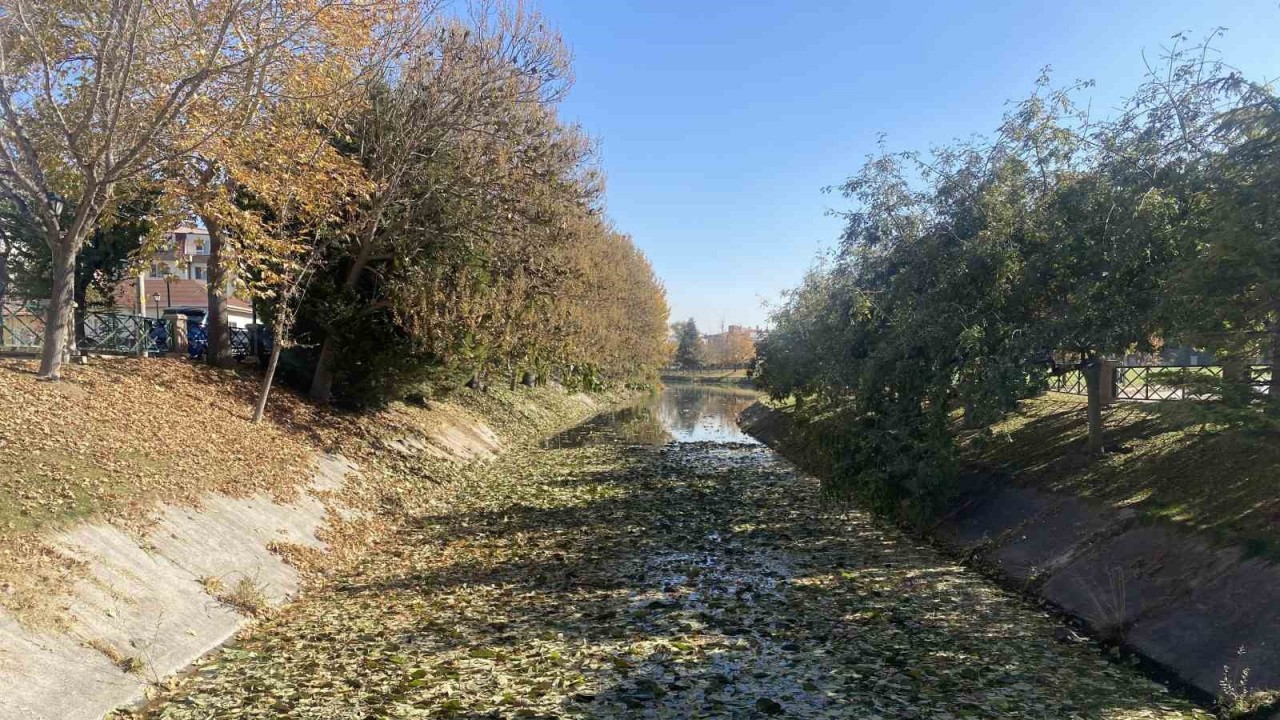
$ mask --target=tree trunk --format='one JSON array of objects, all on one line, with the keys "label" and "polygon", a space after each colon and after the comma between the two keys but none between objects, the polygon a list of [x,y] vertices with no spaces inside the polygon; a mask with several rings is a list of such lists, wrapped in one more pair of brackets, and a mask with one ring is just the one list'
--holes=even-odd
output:
[{"label": "tree trunk", "polygon": [[69,350],[68,337],[71,322],[74,288],[75,255],[64,241],[53,245],[52,286],[50,302],[46,314],[41,363],[37,377],[44,380],[55,381],[60,379],[60,371],[64,357]]},{"label": "tree trunk", "polygon": [[1102,385],[1102,362],[1096,358],[1087,361],[1082,368],[1086,381],[1088,404],[1087,414],[1088,418],[1088,448],[1091,453],[1097,455],[1103,452]]},{"label": "tree trunk", "polygon": [[263,379],[256,407],[252,419],[252,423],[259,423],[263,418],[267,401],[270,393],[281,349],[280,334],[277,332],[273,342],[269,360],[265,375]]},{"label": "tree trunk", "polygon": [[10,251],[7,243],[4,239],[0,238],[0,348],[5,344],[4,306],[7,299],[7,291],[9,282],[8,265],[9,253]]},{"label": "tree trunk", "polygon": [[336,348],[336,344],[331,335],[326,335],[317,358],[317,363],[309,393],[310,397],[315,401],[321,403],[327,403],[331,400],[333,383],[335,376],[333,368],[333,358]]},{"label": "tree trunk", "polygon": [[223,240],[220,225],[206,217],[202,217],[210,238],[210,251],[206,274],[208,312],[206,323],[206,359],[208,363],[221,367],[230,367],[234,362],[230,339],[227,290],[228,279],[223,254]]},{"label": "tree trunk", "polygon": [[[334,382],[333,360],[336,349],[336,344],[331,334],[327,334],[322,343],[309,392],[310,397],[315,401],[321,403],[328,403],[331,399],[333,382]],[[344,281],[343,289],[348,292],[354,290],[373,253],[374,243],[371,238],[361,248]]]},{"label": "tree trunk", "polygon": [[1274,404],[1280,401],[1280,303],[1274,309],[1272,323],[1270,330],[1271,334],[1270,363],[1271,367],[1268,392],[1270,398]]}]

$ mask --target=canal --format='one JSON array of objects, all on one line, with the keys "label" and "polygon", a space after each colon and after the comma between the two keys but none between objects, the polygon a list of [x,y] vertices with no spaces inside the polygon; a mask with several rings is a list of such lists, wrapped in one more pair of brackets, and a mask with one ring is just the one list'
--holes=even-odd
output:
[{"label": "canal", "polygon": [[955,719],[960,718],[1208,718],[1132,668],[1115,664],[1092,642],[1062,642],[1057,619],[862,512],[830,509],[821,502],[817,482],[741,431],[734,418],[754,397],[738,389],[678,386],[477,469],[450,504],[415,516],[368,558],[333,578],[161,697],[147,712],[163,718],[751,718]]}]

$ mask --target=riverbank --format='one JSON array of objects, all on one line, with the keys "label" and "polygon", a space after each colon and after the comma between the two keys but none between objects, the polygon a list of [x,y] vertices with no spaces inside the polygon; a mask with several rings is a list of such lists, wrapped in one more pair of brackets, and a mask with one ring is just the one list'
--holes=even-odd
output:
[{"label": "riverbank", "polygon": [[1165,522],[1212,537],[1216,542],[1247,546],[1251,555],[1280,561],[1280,498],[1275,489],[1280,460],[1280,435],[1273,429],[1253,427],[1243,420],[1257,420],[1253,410],[1233,416],[1231,411],[1195,402],[1118,403],[1104,410],[1106,441],[1110,451],[1097,460],[1087,452],[1087,423],[1084,397],[1049,393],[1023,402],[986,436],[971,433],[962,439],[963,458],[969,473],[1004,477],[1017,484],[1052,492],[1084,497],[1109,506],[1127,508],[1154,521]]},{"label": "riverbank", "polygon": [[707,384],[753,388],[754,384],[752,378],[748,376],[747,370],[743,369],[720,370],[716,369],[707,369],[703,370],[666,370],[661,375],[661,381],[665,384]]},{"label": "riverbank", "polygon": [[[1146,497],[1129,484],[1128,503],[1111,499],[1125,487],[1095,494],[1069,492],[1097,473],[1101,476],[1124,466],[1130,482],[1142,469],[1141,429],[1152,432],[1151,424],[1130,426],[1128,435],[1116,431],[1118,418],[1112,418],[1113,437],[1124,437],[1134,452],[1099,462],[1098,469],[1072,460],[1069,447],[1083,442],[1082,414],[1071,408],[1063,418],[1035,405],[1007,421],[1004,436],[985,446],[984,460],[999,458],[1023,468],[1018,478],[1006,474],[970,475],[963,480],[964,493],[943,508],[926,528],[927,534],[954,555],[1019,592],[1025,592],[1077,619],[1080,625],[1121,651],[1132,651],[1205,694],[1218,697],[1225,705],[1248,705],[1267,698],[1280,684],[1280,569],[1243,545],[1224,541],[1222,536],[1136,508]],[[744,424],[751,433],[821,474],[834,461],[793,426],[787,409],[755,405],[745,415]],[[1063,422],[1075,429],[1049,439],[1034,430]],[[1143,409],[1119,408],[1112,412],[1143,413]],[[1167,490],[1160,500],[1171,503]]]},{"label": "riverbank", "polygon": [[1009,718],[1207,718],[1207,714],[1127,667],[1106,661],[1098,645],[1061,634],[1057,620],[862,512],[838,512],[822,503],[815,479],[747,437],[720,413],[742,399],[730,394],[721,406],[700,391],[681,398],[674,391],[646,406],[539,448],[523,448],[468,470],[455,503],[419,514],[358,566],[351,566],[205,664],[136,715],[146,718],[348,717],[643,718]]},{"label": "riverbank", "polygon": [[265,424],[248,422],[255,378],[178,361],[121,359],[74,367],[60,384],[37,382],[31,364],[13,360],[0,365],[0,401],[24,412],[0,420],[0,489],[11,517],[0,528],[5,551],[0,556],[0,718],[96,718],[120,704],[132,702],[255,619],[261,619],[394,534],[406,517],[450,501],[468,464],[491,459],[599,411],[624,395],[579,395],[552,388],[494,389],[421,405],[396,404],[381,411],[357,416],[315,407],[284,390],[273,396]]}]

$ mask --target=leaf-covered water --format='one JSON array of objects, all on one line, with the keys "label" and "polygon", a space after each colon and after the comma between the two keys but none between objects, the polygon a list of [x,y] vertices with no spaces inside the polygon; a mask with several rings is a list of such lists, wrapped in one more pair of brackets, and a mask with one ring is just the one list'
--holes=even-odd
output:
[{"label": "leaf-covered water", "polygon": [[763,446],[736,442],[679,442],[653,436],[638,442],[580,443],[514,452],[475,473],[448,511],[415,517],[389,545],[257,629],[238,646],[213,658],[146,711],[151,716],[175,718],[767,718],[1187,718],[1205,715],[1131,669],[1108,661],[1096,646],[1064,636],[1055,620],[933,551],[860,513],[831,511],[819,503],[817,484]]}]

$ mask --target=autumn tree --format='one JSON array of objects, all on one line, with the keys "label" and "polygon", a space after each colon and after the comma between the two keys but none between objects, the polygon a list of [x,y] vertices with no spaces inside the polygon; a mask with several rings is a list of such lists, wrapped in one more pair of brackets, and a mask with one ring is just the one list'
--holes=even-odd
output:
[{"label": "autumn tree", "polygon": [[553,307],[547,358],[563,368],[562,373],[588,385],[630,380],[645,380],[668,359],[665,341],[668,310],[664,292],[649,263],[629,237],[603,225],[597,218],[587,218],[586,226],[577,241],[563,248],[566,279]]},{"label": "autumn tree", "polygon": [[590,137],[558,118],[557,105],[570,79],[568,56],[558,36],[535,16],[511,8],[491,8],[491,13],[439,23],[423,52],[367,86],[367,111],[352,123],[341,146],[363,166],[372,182],[373,192],[359,204],[343,235],[351,240],[330,255],[301,308],[299,334],[307,344],[291,354],[290,369],[314,367],[307,381],[314,397],[357,405],[374,404],[467,381],[481,388],[493,374],[510,384],[551,380],[589,387],[646,376],[660,363],[666,298],[645,258],[604,218],[601,181]]},{"label": "autumn tree", "polygon": [[[570,78],[567,53],[558,35],[537,15],[505,6],[477,5],[469,20],[444,19],[425,36],[431,40],[392,74],[375,78],[368,86],[368,111],[350,126],[351,146],[374,183],[374,190],[349,232],[352,239],[337,278],[330,311],[317,313],[320,348],[310,386],[311,397],[326,402],[331,396],[335,373],[335,354],[353,338],[348,329],[367,321],[384,305],[375,297],[361,297],[361,284],[369,273],[383,273],[392,258],[407,258],[419,262],[467,247],[482,248],[497,242],[533,242],[521,225],[530,213],[511,207],[522,196],[531,204],[541,190],[552,186],[557,169],[546,169],[548,161],[576,164],[582,152],[580,139],[568,137],[548,109],[564,95]],[[473,285],[459,281],[452,291],[465,294]],[[439,282],[428,266],[421,282]],[[470,250],[462,250],[467,271],[480,269],[465,259]],[[512,278],[503,290],[514,291],[520,280]],[[473,331],[471,349],[483,353]],[[549,173],[550,182],[543,182],[536,173]],[[459,304],[476,301],[458,296]]]},{"label": "autumn tree", "polygon": [[727,331],[707,337],[705,354],[708,364],[721,367],[738,367],[746,365],[754,355],[755,349],[751,335],[746,329],[739,326],[730,326]]},{"label": "autumn tree", "polygon": [[[271,138],[282,112],[294,112],[305,107],[309,122],[331,134],[343,132],[352,115],[362,107],[361,84],[380,74],[414,46],[423,23],[435,12],[434,5],[405,0],[365,0],[355,3],[338,0],[312,0],[310,18],[289,39],[246,70],[242,93],[221,104],[206,103],[196,121],[208,130],[206,141],[172,164],[169,178],[171,195],[204,225],[210,237],[207,284],[209,314],[207,359],[214,364],[227,365],[231,360],[226,308],[229,295],[235,288],[241,257],[238,239],[244,234],[227,223],[244,223],[245,216],[229,220],[242,190],[240,176],[249,167],[292,164],[297,158],[271,158],[269,154],[291,146]],[[320,172],[297,175],[290,182],[324,184],[328,178]]]},{"label": "autumn tree", "polygon": [[178,3],[137,0],[76,3],[15,0],[0,12],[0,182],[7,196],[36,219],[53,259],[52,287],[39,376],[57,380],[67,344],[75,260],[103,213],[115,203],[119,184],[148,173],[204,143],[213,130],[199,120],[206,109],[234,104],[243,97],[255,65],[284,46],[315,18],[317,7],[310,3],[278,3],[271,0],[198,0]]}]

